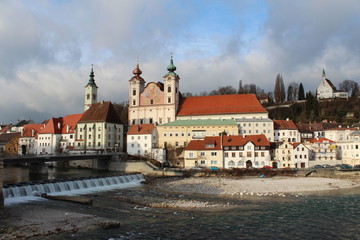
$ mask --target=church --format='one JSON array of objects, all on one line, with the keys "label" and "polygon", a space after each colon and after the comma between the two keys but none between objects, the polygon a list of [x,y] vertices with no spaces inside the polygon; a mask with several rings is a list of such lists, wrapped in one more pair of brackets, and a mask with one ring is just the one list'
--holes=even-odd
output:
[{"label": "church", "polygon": [[172,56],[167,67],[167,72],[163,77],[163,82],[151,82],[147,83],[141,76],[142,72],[138,62],[133,72],[134,76],[129,81],[129,97],[128,120],[129,126],[136,124],[153,124],[160,125],[179,120],[194,120],[217,119],[232,119],[237,122],[238,130],[237,134],[246,135],[263,134],[267,137],[269,141],[272,141],[274,136],[272,120],[268,118],[268,113],[253,94],[242,94],[224,95],[208,96],[182,97],[180,90],[180,78],[176,71]]}]

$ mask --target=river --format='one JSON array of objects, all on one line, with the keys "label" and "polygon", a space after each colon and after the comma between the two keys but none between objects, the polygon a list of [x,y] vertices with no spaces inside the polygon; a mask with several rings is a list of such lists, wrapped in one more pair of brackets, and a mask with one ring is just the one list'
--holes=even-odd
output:
[{"label": "river", "polygon": [[[98,229],[85,232],[69,233],[62,233],[58,235],[35,237],[31,239],[108,239],[114,240],[127,239],[333,239],[360,239],[360,188],[345,189],[311,194],[298,197],[211,197],[203,195],[168,195],[172,197],[204,201],[228,203],[233,207],[217,209],[193,210],[158,208],[147,208],[128,202],[117,201],[113,196],[120,195],[125,195],[142,197],[160,195],[145,186],[132,189],[123,189],[88,196],[94,200],[95,205],[87,207],[80,207],[74,204],[47,201],[30,203],[28,206],[39,207],[43,204],[48,208],[64,209],[64,211],[74,211],[117,220],[122,223],[121,228],[109,229]],[[92,176],[107,173],[88,170],[77,169],[63,171],[55,170],[55,177],[63,176],[75,177],[72,175],[85,174]]]}]

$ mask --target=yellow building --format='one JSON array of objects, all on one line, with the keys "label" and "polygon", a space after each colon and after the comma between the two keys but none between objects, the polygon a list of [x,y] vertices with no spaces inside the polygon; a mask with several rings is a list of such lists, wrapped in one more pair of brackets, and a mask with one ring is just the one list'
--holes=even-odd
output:
[{"label": "yellow building", "polygon": [[218,136],[216,137],[207,137],[203,140],[192,140],[189,144],[185,149],[184,154],[184,167],[187,168],[198,167],[202,167],[207,168],[212,167],[223,168],[223,152],[222,147],[220,142],[222,138]]},{"label": "yellow building", "polygon": [[219,136],[219,134],[225,132],[230,135],[238,135],[238,129],[236,121],[231,119],[203,119],[199,120],[179,120],[160,125],[157,126],[158,135],[159,137],[158,142],[158,146],[165,148],[171,146],[176,148],[185,147],[192,140],[200,140],[206,137],[215,136]]}]

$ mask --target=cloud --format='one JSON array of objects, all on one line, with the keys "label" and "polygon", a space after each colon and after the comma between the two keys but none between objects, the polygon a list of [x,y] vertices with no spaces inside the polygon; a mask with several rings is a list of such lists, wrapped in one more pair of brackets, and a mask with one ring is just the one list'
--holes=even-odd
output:
[{"label": "cloud", "polygon": [[9,122],[20,117],[28,118],[27,114],[38,122],[46,118],[81,112],[83,110],[84,88],[88,80],[91,66],[93,63],[100,99],[122,102],[128,99],[128,82],[138,59],[146,82],[162,81],[172,51],[177,72],[180,76],[180,91],[198,93],[215,89],[221,86],[231,85],[237,89],[239,80],[243,80],[243,84],[254,83],[267,91],[273,91],[276,74],[281,73],[286,84],[290,82],[302,82],[306,90],[314,90],[320,81],[323,67],[335,85],[346,79],[359,81],[360,49],[359,16],[360,4],[357,0],[337,1],[333,0],[295,1],[276,0],[238,1],[180,1],[158,0],[117,1],[82,0],[78,1],[4,1],[0,2],[0,75],[0,93],[2,100],[0,104],[0,121]]}]

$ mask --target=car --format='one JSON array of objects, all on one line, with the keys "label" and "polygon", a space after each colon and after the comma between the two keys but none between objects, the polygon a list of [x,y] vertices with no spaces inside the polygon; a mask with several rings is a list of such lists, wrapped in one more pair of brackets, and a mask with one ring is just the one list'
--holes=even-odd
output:
[{"label": "car", "polygon": [[314,169],[319,169],[324,167],[321,165],[315,165],[311,167]]},{"label": "car", "polygon": [[354,168],[356,169],[360,169],[360,165],[355,165]]},{"label": "car", "polygon": [[194,167],[192,167],[191,170],[194,170],[199,171],[203,169],[203,168],[196,166]]},{"label": "car", "polygon": [[212,166],[208,169],[213,170],[219,170],[219,168],[214,166]]},{"label": "car", "polygon": [[269,166],[263,166],[263,168],[268,169],[273,169],[273,167]]},{"label": "car", "polygon": [[328,164],[326,164],[321,166],[324,168],[333,168],[335,167]]},{"label": "car", "polygon": [[339,168],[345,170],[347,169],[351,169],[354,168],[350,165],[344,164]]}]

